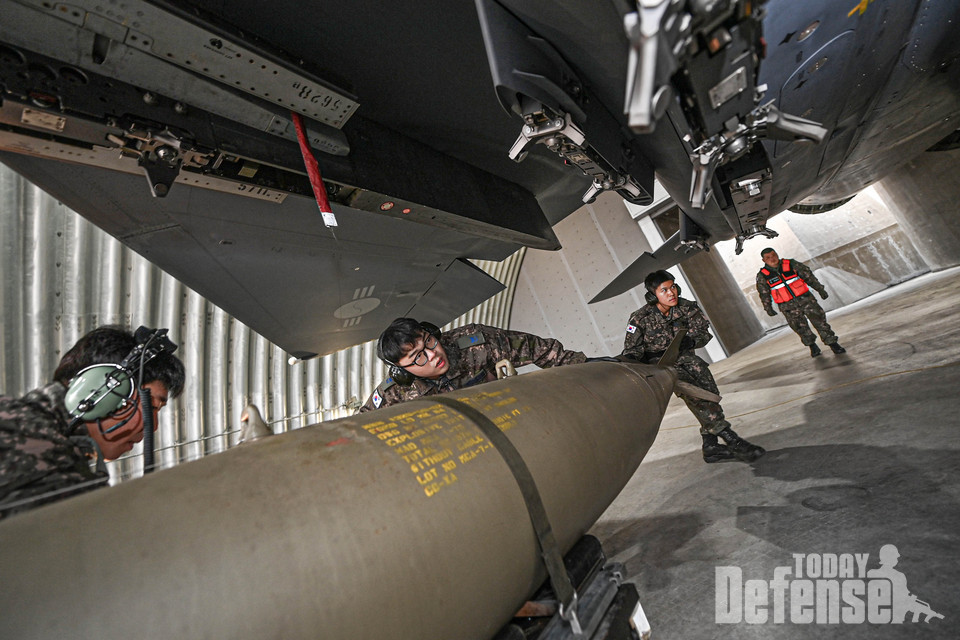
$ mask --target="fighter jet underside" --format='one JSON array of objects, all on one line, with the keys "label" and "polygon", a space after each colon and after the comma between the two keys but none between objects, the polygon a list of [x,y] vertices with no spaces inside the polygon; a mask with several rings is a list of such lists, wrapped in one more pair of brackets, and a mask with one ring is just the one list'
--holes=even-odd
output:
[{"label": "fighter jet underside", "polygon": [[[502,289],[502,285],[473,266],[468,259],[502,260],[520,247],[559,248],[551,226],[607,189],[636,204],[649,204],[655,174],[681,208],[680,232],[652,255],[646,253],[595,299],[627,291],[651,268],[669,266],[721,239],[776,234],[766,226],[770,216],[799,203],[816,208],[849,196],[956,130],[960,42],[949,33],[960,9],[951,2],[714,2],[490,0],[409,3],[144,1],[55,3],[37,0],[0,0],[0,159],[266,337],[297,356],[324,354],[373,338],[392,318],[405,314],[443,324]],[[325,184],[308,179],[292,113],[301,114]],[[322,187],[333,215],[321,215],[315,194]]]}]

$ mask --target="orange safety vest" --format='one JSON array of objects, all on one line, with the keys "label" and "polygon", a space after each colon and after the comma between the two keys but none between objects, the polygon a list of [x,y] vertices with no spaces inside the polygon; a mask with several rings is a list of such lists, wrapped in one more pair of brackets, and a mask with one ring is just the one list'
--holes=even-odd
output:
[{"label": "orange safety vest", "polygon": [[808,292],[808,287],[798,274],[790,269],[790,262],[788,258],[781,260],[781,268],[780,272],[772,272],[765,267],[760,270],[766,278],[771,290],[773,300],[778,304],[782,304]]}]

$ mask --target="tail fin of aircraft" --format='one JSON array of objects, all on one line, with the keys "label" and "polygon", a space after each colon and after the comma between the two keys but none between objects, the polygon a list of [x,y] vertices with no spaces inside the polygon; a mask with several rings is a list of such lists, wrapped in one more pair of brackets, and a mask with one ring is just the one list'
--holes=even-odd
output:
[{"label": "tail fin of aircraft", "polygon": [[600,302],[614,297],[642,284],[646,275],[659,269],[668,269],[701,250],[698,246],[690,246],[682,244],[680,240],[680,232],[676,232],[657,249],[653,253],[645,252],[636,259],[604,288],[590,300],[589,304]]},{"label": "tail fin of aircraft", "polygon": [[[700,251],[709,251],[710,235],[697,220],[681,208],[678,213],[676,231],[652,253],[644,252],[619,275],[588,303],[593,303],[605,300],[625,292],[641,284],[649,272],[672,267]],[[716,208],[715,201],[712,207]],[[719,208],[716,213],[720,214]]]}]

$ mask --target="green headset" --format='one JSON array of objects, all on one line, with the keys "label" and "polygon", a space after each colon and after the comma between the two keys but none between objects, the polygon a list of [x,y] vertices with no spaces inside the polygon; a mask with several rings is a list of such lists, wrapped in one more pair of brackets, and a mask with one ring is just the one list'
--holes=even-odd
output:
[{"label": "green headset", "polygon": [[[178,347],[166,337],[167,329],[150,329],[141,325],[134,334],[136,345],[120,363],[102,363],[89,366],[80,371],[70,382],[65,397],[65,405],[71,417],[71,425],[100,420],[125,408],[131,403],[135,389],[142,386],[143,369],[146,364],[163,353],[173,353]],[[124,421],[103,432],[108,433],[117,429],[128,421]]]},{"label": "green headset", "polygon": [[[407,370],[399,364],[388,359],[385,355],[383,349],[383,342],[384,334],[382,333],[376,345],[376,356],[389,366],[388,371],[390,377],[398,384],[402,386],[409,386],[418,377]],[[429,322],[422,321],[418,324],[425,332],[434,336],[439,342],[441,335],[441,331],[439,327]]]}]

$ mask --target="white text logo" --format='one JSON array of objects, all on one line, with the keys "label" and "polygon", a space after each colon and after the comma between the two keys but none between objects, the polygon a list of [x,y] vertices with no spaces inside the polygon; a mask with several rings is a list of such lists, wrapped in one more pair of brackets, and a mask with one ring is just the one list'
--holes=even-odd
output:
[{"label": "white text logo", "polygon": [[888,543],[879,550],[879,567],[867,569],[869,554],[793,554],[793,564],[774,568],[772,579],[744,579],[742,569],[734,566],[715,567],[716,605],[716,622],[729,624],[744,623],[751,624],[782,623],[807,624],[870,624],[905,623],[908,614],[912,614],[910,622],[919,622],[944,617],[909,591],[905,575],[895,568],[900,556],[896,546]]}]

